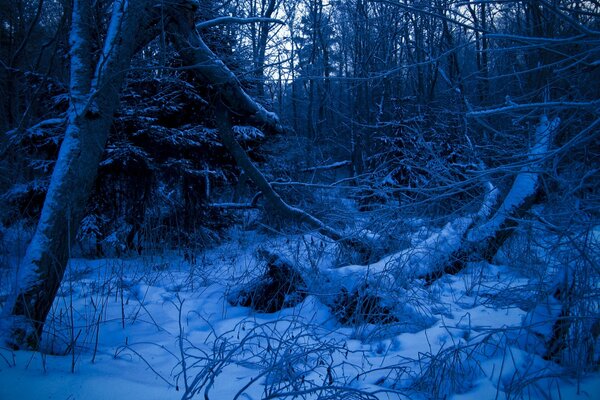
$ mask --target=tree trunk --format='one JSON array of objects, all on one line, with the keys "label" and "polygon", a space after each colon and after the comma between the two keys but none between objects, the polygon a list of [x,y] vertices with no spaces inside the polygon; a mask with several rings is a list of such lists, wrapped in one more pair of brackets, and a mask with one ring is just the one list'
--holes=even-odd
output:
[{"label": "tree trunk", "polygon": [[371,257],[372,250],[370,246],[361,240],[357,238],[348,237],[332,228],[313,216],[302,210],[288,205],[275,191],[267,180],[250,159],[244,150],[235,139],[231,124],[231,117],[226,105],[222,104],[217,106],[216,115],[216,119],[219,135],[224,145],[234,158],[237,164],[247,175],[254,183],[262,193],[264,197],[271,207],[272,211],[290,221],[304,225],[316,230],[323,235],[339,243],[346,248],[351,250],[359,254],[362,260],[368,261]]},{"label": "tree trunk", "polygon": [[433,282],[445,274],[456,274],[466,267],[467,262],[484,259],[490,263],[500,248],[513,233],[518,222],[534,204],[540,190],[539,169],[542,164],[542,158],[548,150],[552,137],[560,124],[560,119],[556,118],[551,123],[544,114],[536,129],[535,136],[535,143],[530,151],[528,164],[523,167],[515,179],[510,190],[493,217],[486,222],[469,229],[460,248],[453,252],[448,258],[448,262],[440,267],[432,265],[433,270],[421,276],[429,284]]},{"label": "tree trunk", "polygon": [[206,45],[195,28],[193,16],[187,9],[173,14],[173,20],[167,27],[168,32],[178,52],[184,59],[187,64],[193,66],[193,70],[202,81],[209,83],[219,88],[220,97],[227,107],[231,109],[234,114],[251,121],[268,130],[282,133],[284,130],[276,114],[268,111],[245,92],[236,76]]},{"label": "tree trunk", "polygon": [[[264,74],[265,66],[267,45],[270,31],[270,22],[262,22],[258,24],[260,27],[258,31],[257,46],[255,58],[254,73],[256,81],[256,93],[259,98],[263,98],[265,95],[264,83],[265,85],[265,76]],[[275,10],[276,4],[276,0],[269,0],[266,9],[261,10],[261,17],[266,18],[271,18]]]},{"label": "tree trunk", "polygon": [[70,90],[71,100],[66,131],[36,231],[18,271],[18,285],[14,299],[5,307],[11,314],[10,342],[13,347],[29,346],[34,349],[38,348],[45,320],[49,312],[67,266],[70,250],[70,244],[74,239],[96,176],[99,163],[118,102],[120,88],[133,53],[138,29],[144,29],[143,16],[148,16],[150,1],[115,2],[108,32],[95,72],[90,60],[91,54],[91,35],[89,23],[92,13],[90,0],[76,0],[74,3],[70,41],[71,45],[71,67]]}]

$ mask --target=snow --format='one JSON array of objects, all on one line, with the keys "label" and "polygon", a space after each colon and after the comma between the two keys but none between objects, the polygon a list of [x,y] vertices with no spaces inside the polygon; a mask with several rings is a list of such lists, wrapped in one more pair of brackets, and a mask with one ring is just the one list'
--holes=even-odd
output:
[{"label": "snow", "polygon": [[[27,132],[33,137],[37,136],[40,137],[44,137],[48,135],[46,131],[48,128],[55,127],[61,125],[65,122],[65,118],[52,118],[50,119],[43,120],[34,125],[29,128],[27,128]],[[15,134],[18,132],[15,130],[7,132],[9,134],[13,133]]]},{"label": "snow", "polygon": [[[134,394],[136,398],[142,398],[150,400],[172,399],[179,398],[174,391],[159,383],[145,378],[144,374],[136,379],[135,374],[130,369],[136,363],[125,360],[114,360],[108,355],[98,359],[97,364],[91,364],[87,366],[85,371],[74,374],[70,373],[70,360],[64,357],[46,356],[46,362],[51,369],[48,373],[44,373],[41,367],[42,362],[41,356],[23,353],[17,353],[15,362],[19,365],[29,364],[31,368],[2,368],[2,378],[3,384],[0,388],[0,398],[29,400],[40,399],[119,399],[130,398]],[[120,372],[130,370],[125,374]]]},{"label": "snow", "polygon": [[472,215],[456,218],[437,230],[427,230],[423,232],[419,231],[414,236],[411,247],[387,256],[376,262],[367,266],[350,265],[325,272],[333,282],[337,282],[341,286],[351,289],[357,281],[369,280],[377,283],[378,286],[384,285],[389,288],[395,286],[401,285],[408,279],[413,279],[418,276],[423,276],[435,270],[446,262],[452,253],[460,249],[463,237],[476,218],[482,218],[488,215],[498,191],[492,186],[488,186],[489,191],[480,210]]},{"label": "snow", "polygon": [[[303,264],[309,255],[298,253],[298,243],[309,243],[321,249],[318,238],[280,237],[237,231],[230,241],[205,253],[192,265],[176,253],[123,259],[72,259],[46,328],[45,348],[55,355],[0,349],[0,399],[117,399],[122,398],[183,399],[185,386],[181,360],[185,358],[188,387],[198,389],[197,399],[208,389],[210,399],[262,399],[269,393],[282,393],[323,384],[331,378],[340,390],[378,391],[375,398],[384,399],[445,397],[456,400],[518,397],[519,392],[529,398],[550,398],[589,399],[600,386],[597,378],[578,381],[525,345],[523,325],[532,315],[512,298],[509,289],[514,287],[527,288],[528,279],[506,266],[474,263],[457,275],[442,278],[426,291],[417,281],[398,283],[398,261],[406,260],[407,254],[399,252],[371,265],[329,269],[330,259],[317,266],[343,284],[362,276],[382,274],[391,280],[386,284],[396,292],[389,300],[409,309],[406,315],[426,321],[424,328],[404,322],[387,325],[358,324],[341,326],[316,292],[296,306],[273,314],[256,313],[249,309],[228,304],[226,299],[233,286],[260,274],[260,267],[254,255],[257,248],[264,247],[286,254],[294,261]],[[457,229],[452,222],[424,239],[415,240],[423,246],[451,246]],[[535,380],[534,386],[519,390],[523,374]],[[69,345],[73,336],[77,338],[74,356]],[[423,250],[416,259],[428,257]]]},{"label": "snow", "polygon": [[43,179],[36,179],[27,183],[17,183],[14,185],[1,196],[4,199],[8,199],[24,195],[30,192],[41,191],[46,191],[48,186],[48,182]]},{"label": "snow", "polygon": [[499,208],[490,220],[470,231],[467,239],[472,242],[477,243],[484,241],[496,233],[505,222],[512,211],[520,206],[528,197],[532,196],[535,192],[538,180],[538,169],[540,165],[541,159],[548,151],[551,140],[560,123],[560,119],[556,118],[550,123],[547,116],[543,115],[540,120],[535,132],[535,141],[529,153],[529,163],[522,167],[513,184]]},{"label": "snow", "polygon": [[259,139],[264,138],[264,133],[256,127],[250,126],[240,126],[236,125],[232,127],[232,129],[236,136],[236,139],[240,141],[246,141]]},{"label": "snow", "polygon": [[485,182],[485,194],[480,208],[477,212],[456,218],[438,230],[432,229],[419,230],[413,235],[410,247],[391,255],[387,256],[375,263],[365,266],[352,265],[323,272],[331,281],[337,283],[336,287],[344,287],[351,290],[359,282],[370,281],[379,287],[383,286],[389,289],[393,287],[402,286],[407,280],[420,276],[424,276],[444,265],[452,254],[460,249],[464,237],[473,224],[488,217],[499,195],[498,189],[490,182]]}]

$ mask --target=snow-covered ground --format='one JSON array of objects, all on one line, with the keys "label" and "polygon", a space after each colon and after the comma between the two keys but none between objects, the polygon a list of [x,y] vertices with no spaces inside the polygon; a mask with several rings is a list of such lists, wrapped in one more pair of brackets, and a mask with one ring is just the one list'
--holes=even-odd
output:
[{"label": "snow-covered ground", "polygon": [[248,308],[229,305],[226,298],[235,285],[260,275],[262,265],[253,257],[258,247],[277,249],[300,263],[314,262],[309,268],[327,268],[331,262],[327,246],[302,237],[274,238],[252,233],[240,233],[237,238],[187,260],[176,254],[122,259],[72,260],[46,329],[46,354],[0,349],[0,399],[177,399],[186,398],[239,399],[299,398],[374,399],[501,399],[512,398],[591,399],[600,398],[599,374],[582,377],[541,357],[536,327],[527,322],[533,310],[545,306],[527,294],[536,293],[526,267],[521,272],[503,265],[473,264],[456,276],[446,276],[427,289],[420,282],[407,282],[390,300],[413,310],[404,317],[417,319],[390,324],[342,326],[315,293],[296,306],[273,314],[257,313]]}]

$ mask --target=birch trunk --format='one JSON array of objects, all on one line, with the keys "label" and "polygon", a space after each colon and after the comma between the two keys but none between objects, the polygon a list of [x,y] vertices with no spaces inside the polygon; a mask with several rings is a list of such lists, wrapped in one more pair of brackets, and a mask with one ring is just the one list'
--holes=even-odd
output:
[{"label": "birch trunk", "polygon": [[43,326],[61,282],[69,259],[70,245],[75,236],[96,176],[99,163],[118,102],[120,89],[134,51],[137,32],[145,27],[143,17],[149,15],[151,4],[149,0],[130,2],[123,0],[115,1],[110,24],[102,51],[95,69],[91,62],[91,0],[74,0],[70,40],[71,48],[70,107],[68,115],[68,123],[37,228],[19,269],[15,295],[5,308],[9,315],[9,343],[16,348],[27,346],[34,349],[39,347]]}]

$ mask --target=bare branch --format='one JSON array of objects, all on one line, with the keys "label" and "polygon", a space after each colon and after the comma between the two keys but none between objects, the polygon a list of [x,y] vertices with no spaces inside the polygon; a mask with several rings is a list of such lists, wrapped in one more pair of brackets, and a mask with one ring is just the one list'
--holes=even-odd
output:
[{"label": "bare branch", "polygon": [[300,171],[302,172],[313,172],[318,171],[335,169],[351,165],[353,161],[347,160],[343,160],[345,161],[341,161],[326,165],[317,166],[305,168]]},{"label": "bare branch", "polygon": [[417,7],[402,3],[398,1],[386,0],[369,0],[370,2],[383,3],[393,5],[411,12],[411,13],[427,15],[441,20],[444,20],[452,24],[454,24],[470,30],[482,33],[488,33],[488,31],[456,20],[445,16],[441,14],[426,10],[426,9]]},{"label": "bare branch", "polygon": [[331,184],[316,184],[303,182],[287,181],[274,181],[269,183],[272,186],[295,186],[311,188],[316,189],[348,189],[352,190],[357,188],[353,186],[337,186],[335,183]]},{"label": "bare branch", "polygon": [[595,109],[600,107],[600,99],[588,102],[546,102],[540,103],[518,104],[511,104],[507,106],[485,110],[467,112],[467,117],[476,117],[492,115],[516,111],[537,109],[538,108],[567,109]]},{"label": "bare branch", "polygon": [[564,43],[572,43],[588,37],[582,34],[574,36],[558,38],[552,37],[541,37],[527,36],[508,34],[486,34],[485,37],[489,39],[498,39],[511,40],[523,42],[528,43],[557,43],[561,44]]},{"label": "bare branch", "polygon": [[254,205],[250,203],[212,203],[208,205],[211,208],[226,209],[243,210],[250,209],[254,209],[258,208],[257,205]]},{"label": "bare branch", "polygon": [[228,24],[240,24],[261,23],[259,22],[268,23],[274,23],[282,25],[286,25],[284,21],[274,18],[255,17],[247,18],[234,17],[228,16],[220,17],[206,21],[201,22],[195,25],[197,29],[204,29],[216,26]]},{"label": "bare branch", "polygon": [[588,28],[580,23],[575,19],[568,15],[564,13],[560,10],[554,5],[545,0],[540,0],[541,3],[551,12],[568,23],[573,27],[582,33],[587,35],[594,36],[600,36],[600,32]]}]

